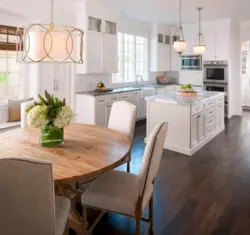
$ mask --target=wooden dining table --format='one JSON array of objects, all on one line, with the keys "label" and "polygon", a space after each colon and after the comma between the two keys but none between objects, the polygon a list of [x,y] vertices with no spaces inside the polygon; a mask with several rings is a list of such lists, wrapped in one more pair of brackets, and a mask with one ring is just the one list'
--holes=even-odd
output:
[{"label": "wooden dining table", "polygon": [[69,221],[69,226],[74,229],[77,235],[83,235],[83,218],[76,208],[76,203],[80,197],[80,192],[77,187],[78,183],[90,180],[125,163],[128,155],[131,149],[131,143],[128,137],[116,131],[107,128],[91,125],[73,124],[64,128],[64,142],[61,146],[55,147],[43,147],[39,144],[40,134],[40,130],[36,129],[23,128],[8,131],[0,134],[0,158],[8,156],[13,157],[17,157],[22,156],[51,161],[53,168],[53,176],[55,184],[55,189],[56,195],[66,196],[71,199],[72,205]]}]

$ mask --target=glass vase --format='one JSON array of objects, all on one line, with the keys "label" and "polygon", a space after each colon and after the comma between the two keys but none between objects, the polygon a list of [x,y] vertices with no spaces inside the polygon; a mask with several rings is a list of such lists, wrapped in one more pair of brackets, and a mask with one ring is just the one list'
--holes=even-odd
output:
[{"label": "glass vase", "polygon": [[58,146],[62,144],[64,140],[64,129],[62,128],[58,128],[53,125],[53,124],[50,123],[41,128],[40,141],[40,145],[44,147],[54,147]]}]

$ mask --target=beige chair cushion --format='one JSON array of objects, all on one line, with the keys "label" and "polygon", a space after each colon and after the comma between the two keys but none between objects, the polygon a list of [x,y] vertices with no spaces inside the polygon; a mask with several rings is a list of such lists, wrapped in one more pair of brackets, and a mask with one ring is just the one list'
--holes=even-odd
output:
[{"label": "beige chair cushion", "polygon": [[20,100],[8,100],[9,119],[8,122],[14,122],[21,121],[21,104],[25,102],[30,101],[32,98],[28,99]]},{"label": "beige chair cushion", "polygon": [[63,235],[67,224],[70,211],[71,207],[71,203],[69,199],[65,197],[56,196],[55,199],[55,217],[56,215],[55,224],[55,235]]},{"label": "beige chair cushion", "polygon": [[130,103],[126,101],[117,101],[119,102],[114,102],[112,106],[108,125],[108,128],[118,131],[130,138],[131,142],[133,138],[136,120],[137,106]]},{"label": "beige chair cushion", "polygon": [[114,170],[104,174],[93,182],[82,195],[81,200],[82,204],[89,207],[98,208],[109,211],[123,214],[133,216],[135,215],[135,208],[138,197],[138,176],[130,173],[119,171]]}]

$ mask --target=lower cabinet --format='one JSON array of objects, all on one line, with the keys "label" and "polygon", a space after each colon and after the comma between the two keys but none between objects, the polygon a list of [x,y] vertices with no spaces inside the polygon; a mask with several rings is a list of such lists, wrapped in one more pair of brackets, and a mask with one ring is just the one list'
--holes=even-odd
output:
[{"label": "lower cabinet", "polygon": [[104,106],[96,106],[96,113],[95,124],[101,126],[107,127],[108,125],[111,109],[111,105],[106,105]]},{"label": "lower cabinet", "polygon": [[222,126],[224,126],[224,104],[222,103],[217,105],[216,105],[215,109],[216,111],[215,120],[216,128],[218,128]]},{"label": "lower cabinet", "polygon": [[191,143],[192,147],[193,147],[199,143],[199,142],[203,140],[205,136],[204,129],[204,114],[202,113],[198,113],[200,114],[193,115],[191,119],[191,129],[192,127],[191,136]]}]

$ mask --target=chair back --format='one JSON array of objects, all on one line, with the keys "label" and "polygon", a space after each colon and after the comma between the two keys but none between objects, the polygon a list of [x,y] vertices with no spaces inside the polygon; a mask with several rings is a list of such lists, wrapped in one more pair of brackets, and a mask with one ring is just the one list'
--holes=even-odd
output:
[{"label": "chair back", "polygon": [[26,111],[26,109],[30,106],[34,104],[34,100],[30,100],[30,101],[22,103],[21,106],[21,128],[26,128],[28,127],[27,122],[27,115],[28,115]]},{"label": "chair back", "polygon": [[134,131],[135,127],[137,110],[137,106],[126,101],[117,101],[119,102],[114,102],[112,106],[108,125],[108,128],[118,131],[130,138],[131,143],[134,135]]},{"label": "chair back", "polygon": [[55,209],[54,186],[52,174],[52,167],[51,163],[43,161],[31,159],[32,158],[0,158],[0,186],[1,190],[0,211],[1,215],[0,224],[0,235],[29,235],[33,234],[40,235],[55,235]]},{"label": "chair back", "polygon": [[146,205],[146,204],[150,198],[153,191],[153,183],[156,176],[158,172],[162,156],[164,144],[167,133],[168,127],[168,123],[163,123],[155,126],[148,138],[142,161],[142,163],[139,175],[139,194],[142,198],[142,204]]}]

